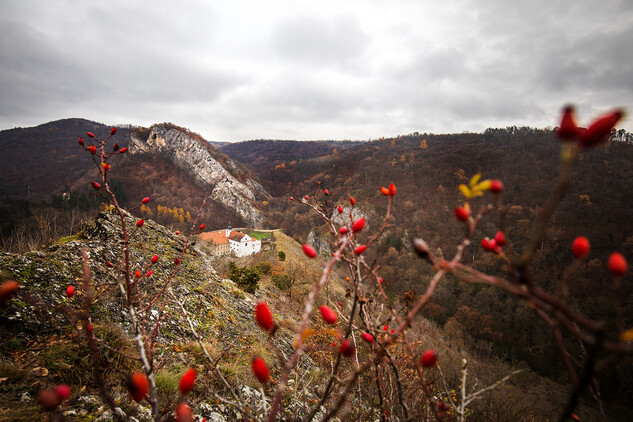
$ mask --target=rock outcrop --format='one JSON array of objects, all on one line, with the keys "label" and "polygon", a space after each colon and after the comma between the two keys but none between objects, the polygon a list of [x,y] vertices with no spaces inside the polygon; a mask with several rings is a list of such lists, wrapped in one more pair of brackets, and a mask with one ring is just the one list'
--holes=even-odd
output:
[{"label": "rock outcrop", "polygon": [[168,159],[192,176],[197,183],[210,192],[209,198],[240,214],[246,222],[256,228],[261,228],[264,220],[263,214],[256,206],[257,200],[269,200],[270,196],[260,184],[239,170],[238,165],[230,159],[218,151],[210,144],[201,138],[171,124],[156,124],[147,130],[136,131],[132,134],[128,151],[133,154],[159,154]]}]

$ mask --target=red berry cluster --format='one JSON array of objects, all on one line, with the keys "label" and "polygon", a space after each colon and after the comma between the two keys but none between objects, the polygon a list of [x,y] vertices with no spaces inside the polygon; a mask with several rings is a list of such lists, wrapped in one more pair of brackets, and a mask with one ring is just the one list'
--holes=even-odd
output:
[{"label": "red berry cluster", "polygon": [[55,409],[63,402],[68,399],[71,395],[71,391],[70,387],[64,384],[61,384],[56,386],[53,390],[40,390],[37,395],[38,400],[45,411],[50,411]]},{"label": "red berry cluster", "polygon": [[557,136],[564,141],[570,141],[576,139],[579,146],[584,148],[593,147],[605,141],[611,133],[617,123],[624,115],[623,110],[617,109],[594,120],[587,128],[582,128],[577,126],[574,115],[574,109],[571,105],[564,108],[560,125],[556,132]]},{"label": "red berry cluster", "polygon": [[482,239],[481,243],[482,249],[487,252],[492,252],[499,255],[502,251],[502,247],[506,244],[506,239],[505,235],[502,231],[498,231],[493,239],[487,237]]}]

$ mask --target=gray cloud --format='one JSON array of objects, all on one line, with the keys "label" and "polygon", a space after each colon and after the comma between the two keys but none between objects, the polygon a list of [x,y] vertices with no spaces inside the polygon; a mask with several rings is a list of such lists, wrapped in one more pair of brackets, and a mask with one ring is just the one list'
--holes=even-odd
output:
[{"label": "gray cloud", "polygon": [[367,48],[370,40],[369,35],[364,32],[357,17],[349,16],[338,16],[331,19],[308,16],[298,16],[280,21],[275,27],[273,33],[273,39],[274,49],[281,54],[279,58],[285,62],[294,63],[299,63],[303,66],[307,66],[319,68],[326,67],[343,67],[361,57]]},{"label": "gray cloud", "polygon": [[[321,2],[309,4],[279,0],[221,2],[187,1],[91,2],[25,0],[0,3],[0,128],[33,125],[64,117],[84,117],[113,124],[127,122],[146,125],[167,120],[189,127],[210,139],[238,140],[258,138],[339,139],[364,139],[421,131],[443,132],[485,129],[490,126],[529,125],[540,127],[556,124],[561,105],[575,102],[586,121],[613,106],[633,107],[633,4],[624,0],[604,0],[507,2],[502,0],[402,1],[392,5],[379,1]],[[622,127],[633,130],[633,124],[627,119]]]}]

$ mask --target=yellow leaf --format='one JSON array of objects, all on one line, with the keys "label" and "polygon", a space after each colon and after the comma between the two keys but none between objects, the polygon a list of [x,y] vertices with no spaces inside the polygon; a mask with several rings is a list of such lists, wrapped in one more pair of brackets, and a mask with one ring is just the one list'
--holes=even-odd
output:
[{"label": "yellow leaf", "polygon": [[470,183],[470,187],[472,188],[476,186],[481,177],[481,175],[482,174],[478,173],[471,178]]},{"label": "yellow leaf", "polygon": [[464,184],[460,184],[458,187],[458,188],[463,195],[468,199],[471,197],[471,193],[469,188]]},{"label": "yellow leaf", "polygon": [[[314,334],[314,330],[310,328],[305,328],[301,334],[301,342],[305,342],[305,340]],[[298,345],[295,338],[295,349]]]},{"label": "yellow leaf", "polygon": [[482,191],[486,191],[490,189],[491,184],[491,180],[490,179],[486,179],[478,184],[478,188]]},{"label": "yellow leaf", "polygon": [[633,329],[629,329],[620,334],[620,340],[623,342],[629,342],[633,341]]}]

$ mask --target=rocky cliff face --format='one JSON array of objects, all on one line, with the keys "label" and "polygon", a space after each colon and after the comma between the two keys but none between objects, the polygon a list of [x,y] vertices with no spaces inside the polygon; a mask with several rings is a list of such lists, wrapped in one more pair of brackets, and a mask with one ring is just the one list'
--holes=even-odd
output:
[{"label": "rocky cliff face", "polygon": [[261,229],[264,218],[263,214],[257,207],[257,200],[270,200],[270,196],[258,182],[240,172],[237,164],[213,148],[209,143],[182,129],[169,124],[157,124],[145,131],[137,131],[132,134],[128,151],[133,154],[160,154],[191,175],[206,191],[211,191],[208,198],[236,211],[251,225]]}]

